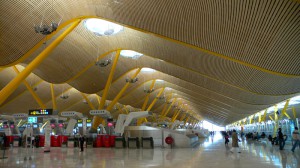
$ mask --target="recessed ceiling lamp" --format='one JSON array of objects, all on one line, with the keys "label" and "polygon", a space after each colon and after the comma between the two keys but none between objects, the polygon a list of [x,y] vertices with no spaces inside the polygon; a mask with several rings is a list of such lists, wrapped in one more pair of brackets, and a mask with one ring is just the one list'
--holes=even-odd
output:
[{"label": "recessed ceiling lamp", "polygon": [[136,52],[132,50],[122,50],[120,53],[121,56],[129,58],[136,59],[141,58],[139,57],[143,56],[143,54]]},{"label": "recessed ceiling lamp", "polygon": [[142,70],[140,71],[145,72],[155,72],[155,70],[150,68],[142,68]]},{"label": "recessed ceiling lamp", "polygon": [[99,36],[107,36],[114,35],[124,30],[124,27],[120,25],[110,22],[104,20],[98,19],[92,18],[94,19],[88,19],[84,21],[84,25],[85,27],[96,35]]},{"label": "recessed ceiling lamp", "polygon": [[159,79],[155,80],[158,82],[163,82],[163,80]]}]

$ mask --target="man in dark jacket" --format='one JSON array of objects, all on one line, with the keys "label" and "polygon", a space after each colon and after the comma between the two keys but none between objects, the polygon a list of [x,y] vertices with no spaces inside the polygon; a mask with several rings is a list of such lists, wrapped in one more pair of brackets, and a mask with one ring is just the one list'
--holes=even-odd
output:
[{"label": "man in dark jacket", "polygon": [[85,139],[81,134],[79,140],[80,144],[81,152],[83,152],[83,147]]},{"label": "man in dark jacket", "polygon": [[285,145],[285,142],[284,137],[281,131],[281,128],[278,129],[278,135],[279,147],[280,151],[281,149],[282,151]]}]

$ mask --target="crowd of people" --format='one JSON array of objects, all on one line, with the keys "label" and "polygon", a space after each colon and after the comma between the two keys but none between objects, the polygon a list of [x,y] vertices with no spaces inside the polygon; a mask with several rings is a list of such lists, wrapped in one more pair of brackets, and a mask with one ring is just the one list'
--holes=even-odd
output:
[{"label": "crowd of people", "polygon": [[[232,145],[232,147],[230,151],[233,153],[236,152],[241,153],[239,149],[239,147],[238,143],[240,140],[238,137],[236,130],[233,129],[232,131],[223,131],[221,132],[224,138],[225,142],[225,146],[228,146],[229,141],[230,142],[229,138],[231,137]],[[276,137],[272,137],[272,135],[269,135],[268,138],[272,145],[279,145],[279,150],[284,150],[285,143],[287,139],[287,135],[284,135],[281,128],[278,128],[277,136]],[[300,148],[300,136],[298,131],[298,127],[295,127],[295,128],[292,134],[292,148],[291,150],[293,153],[298,145]],[[258,141],[261,139],[267,138],[267,135],[263,132],[260,134],[257,132],[250,133],[252,132],[245,134],[247,140],[254,140]],[[240,137],[243,138],[244,133],[242,131]]]}]

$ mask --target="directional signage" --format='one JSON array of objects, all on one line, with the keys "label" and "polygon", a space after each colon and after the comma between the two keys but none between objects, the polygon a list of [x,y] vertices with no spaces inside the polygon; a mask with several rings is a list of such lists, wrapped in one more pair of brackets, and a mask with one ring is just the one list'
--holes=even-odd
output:
[{"label": "directional signage", "polygon": [[92,115],[96,115],[101,117],[104,118],[111,118],[111,115],[109,111],[105,110],[90,110],[90,114]]},{"label": "directional signage", "polygon": [[34,110],[29,110],[29,114],[27,115],[32,116],[43,116],[52,115],[53,111],[53,109],[36,109]]},{"label": "directional signage", "polygon": [[13,117],[16,118],[27,118],[28,116],[28,114],[23,113],[19,113],[17,114],[13,114]]}]

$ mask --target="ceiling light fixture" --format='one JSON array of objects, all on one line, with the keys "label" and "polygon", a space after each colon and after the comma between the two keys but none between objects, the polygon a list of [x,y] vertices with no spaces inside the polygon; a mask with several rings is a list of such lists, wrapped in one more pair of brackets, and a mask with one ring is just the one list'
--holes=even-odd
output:
[{"label": "ceiling light fixture", "polygon": [[99,36],[107,36],[114,35],[124,30],[124,27],[120,25],[110,22],[104,20],[98,19],[92,18],[94,19],[88,19],[84,21],[84,25],[85,27],[96,35]]},{"label": "ceiling light fixture", "polygon": [[105,67],[111,63],[112,61],[112,59],[108,59],[106,60],[102,60],[96,61],[95,65],[101,67]]}]

